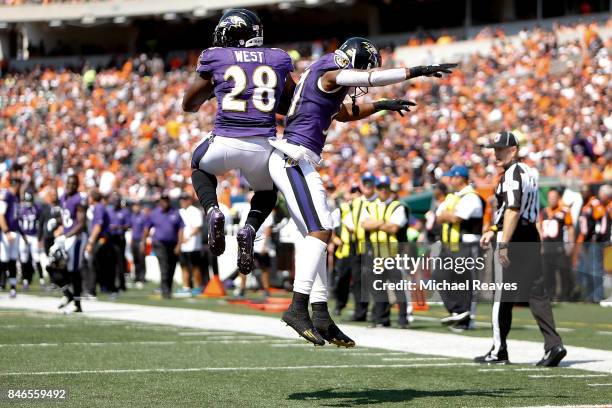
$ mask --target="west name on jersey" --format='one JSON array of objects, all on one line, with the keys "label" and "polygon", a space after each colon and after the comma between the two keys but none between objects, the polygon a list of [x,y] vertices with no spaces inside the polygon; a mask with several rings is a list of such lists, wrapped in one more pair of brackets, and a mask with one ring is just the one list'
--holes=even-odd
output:
[{"label": "west name on jersey", "polygon": [[236,62],[243,62],[248,63],[246,62],[257,63],[264,63],[264,53],[261,51],[234,50],[233,52],[236,60]]}]

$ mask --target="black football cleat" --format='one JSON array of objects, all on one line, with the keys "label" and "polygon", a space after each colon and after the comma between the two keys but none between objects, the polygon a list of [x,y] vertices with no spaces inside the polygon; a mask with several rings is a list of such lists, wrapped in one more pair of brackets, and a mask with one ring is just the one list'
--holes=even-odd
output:
[{"label": "black football cleat", "polygon": [[561,361],[567,354],[566,350],[561,343],[560,345],[555,346],[548,350],[540,361],[535,366],[552,367],[557,367]]},{"label": "black football cleat", "polygon": [[299,335],[316,346],[325,346],[325,340],[315,328],[312,321],[307,313],[301,313],[295,312],[291,307],[283,313],[281,320],[296,331]]},{"label": "black football cleat", "polygon": [[510,364],[508,357],[508,354],[506,350],[500,350],[497,354],[497,356],[493,356],[492,353],[493,349],[484,355],[474,358],[474,362],[482,364],[495,365],[505,365]]},{"label": "black football cleat", "polygon": [[222,212],[218,208],[214,207],[207,213],[209,248],[212,254],[216,256],[222,255],[225,249],[225,233],[224,228],[225,218]]},{"label": "black football cleat", "polygon": [[313,312],[313,321],[315,329],[319,332],[322,337],[331,344],[334,344],[339,347],[351,348],[355,346],[355,342],[340,330],[338,326],[336,325],[327,312]]},{"label": "black football cleat", "polygon": [[253,250],[256,233],[254,229],[251,225],[245,225],[237,232],[238,254],[237,265],[239,273],[246,275],[252,272],[254,268],[254,257]]}]

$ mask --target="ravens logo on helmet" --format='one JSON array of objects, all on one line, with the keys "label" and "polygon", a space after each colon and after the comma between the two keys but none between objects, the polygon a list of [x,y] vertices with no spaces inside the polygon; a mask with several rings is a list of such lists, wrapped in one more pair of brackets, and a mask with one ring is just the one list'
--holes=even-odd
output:
[{"label": "ravens logo on helmet", "polygon": [[220,47],[257,47],[263,45],[263,27],[259,18],[254,12],[246,9],[231,9],[222,16],[214,31],[213,38],[213,46]]}]

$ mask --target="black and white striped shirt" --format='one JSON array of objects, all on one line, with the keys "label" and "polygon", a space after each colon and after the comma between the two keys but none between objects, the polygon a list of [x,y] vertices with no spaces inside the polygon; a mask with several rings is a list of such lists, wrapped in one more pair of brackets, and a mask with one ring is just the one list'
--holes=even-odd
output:
[{"label": "black and white striped shirt", "polygon": [[520,162],[513,162],[506,170],[502,176],[496,188],[495,193],[497,201],[497,210],[494,216],[494,222],[501,231],[503,227],[504,214],[507,208],[520,210],[520,220],[529,224],[535,224],[538,219],[539,211],[539,205],[538,182],[536,171],[525,164]]}]

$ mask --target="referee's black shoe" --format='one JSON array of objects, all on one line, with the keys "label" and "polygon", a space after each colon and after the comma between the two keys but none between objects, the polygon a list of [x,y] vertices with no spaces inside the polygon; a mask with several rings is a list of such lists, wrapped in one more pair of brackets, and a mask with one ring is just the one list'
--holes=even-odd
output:
[{"label": "referee's black shoe", "polygon": [[458,313],[455,312],[450,315],[443,318],[440,321],[442,325],[453,325],[466,322],[469,321],[470,317],[470,311],[464,311],[466,312]]},{"label": "referee's black shoe", "polygon": [[296,331],[299,335],[316,346],[325,346],[325,340],[319,333],[315,327],[308,313],[306,312],[296,312],[292,306],[288,310],[283,313],[281,320]]},{"label": "referee's black shoe", "polygon": [[474,358],[474,362],[482,364],[486,364],[493,365],[493,364],[500,365],[506,365],[511,363],[509,362],[507,350],[501,350],[497,353],[497,357],[492,355],[493,348],[485,355]]},{"label": "referee's black shoe", "polygon": [[566,350],[561,343],[560,345],[555,346],[548,350],[540,361],[535,366],[553,367],[557,367],[561,361],[567,354]]},{"label": "referee's black shoe", "polygon": [[327,310],[319,310],[315,309],[317,303],[313,303],[313,313],[312,318],[316,331],[327,341],[331,344],[334,344],[339,347],[351,348],[355,346],[355,342],[340,330],[332,319]]}]

